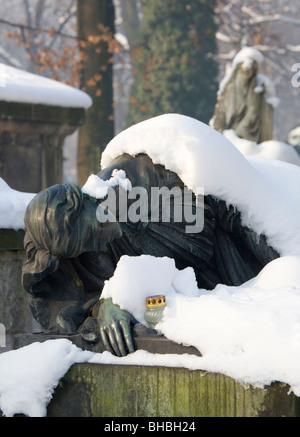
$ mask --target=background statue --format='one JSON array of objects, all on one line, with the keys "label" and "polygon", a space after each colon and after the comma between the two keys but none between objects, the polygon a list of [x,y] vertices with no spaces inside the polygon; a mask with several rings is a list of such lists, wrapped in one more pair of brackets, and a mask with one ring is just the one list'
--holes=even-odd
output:
[{"label": "background statue", "polygon": [[[109,299],[100,299],[104,281],[112,276],[118,261],[122,255],[136,256],[144,254],[160,257],[167,256],[174,259],[178,269],[193,267],[199,288],[212,289],[219,283],[230,285],[239,285],[256,276],[267,263],[279,256],[267,243],[263,235],[259,236],[249,229],[242,226],[240,214],[233,205],[229,206],[211,196],[204,196],[204,227],[202,232],[185,233],[185,222],[165,221],[151,222],[118,222],[118,210],[116,214],[116,222],[99,223],[96,214],[97,206],[101,201],[82,193],[81,187],[74,185],[56,185],[37,194],[28,206],[25,216],[25,241],[26,259],[23,269],[23,284],[30,297],[31,306],[34,316],[46,332],[66,334],[83,332],[84,338],[96,341],[99,333],[108,350],[117,355],[124,355],[134,350],[131,334],[130,324],[134,322],[130,314],[122,310]],[[178,175],[161,165],[154,164],[148,155],[141,154],[134,157],[124,154],[114,160],[110,166],[99,173],[100,179],[109,180],[115,168],[124,170],[133,187],[144,187],[149,193],[152,187],[180,187],[183,191],[184,185]],[[87,327],[92,319],[93,330]],[[115,187],[116,193],[123,188]]]},{"label": "background statue", "polygon": [[267,77],[259,73],[259,68],[263,60],[262,54],[256,50],[249,48],[245,48],[238,53],[233,61],[231,71],[225,77],[220,85],[214,115],[210,123],[213,128],[222,133],[226,130],[233,129],[238,137],[253,141],[258,144],[273,138],[273,120],[274,106],[278,105],[273,85]]}]

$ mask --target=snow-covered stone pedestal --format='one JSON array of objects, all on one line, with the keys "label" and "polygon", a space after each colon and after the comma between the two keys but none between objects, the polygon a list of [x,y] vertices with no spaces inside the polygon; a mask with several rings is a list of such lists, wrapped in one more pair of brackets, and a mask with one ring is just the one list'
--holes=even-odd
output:
[{"label": "snow-covered stone pedestal", "polygon": [[2,102],[0,104],[1,119],[0,124],[0,175],[14,188],[18,190],[33,191],[37,192],[49,186],[62,182],[62,167],[63,161],[62,148],[65,137],[71,134],[84,122],[84,109],[70,109],[40,105]]},{"label": "snow-covered stone pedestal", "polygon": [[282,383],[275,383],[265,389],[255,388],[247,384],[241,385],[233,379],[223,375],[201,371],[192,371],[182,368],[89,364],[75,364],[61,380],[48,407],[48,417],[178,417],[294,417],[299,415],[300,399],[293,394],[288,394],[289,386]]},{"label": "snow-covered stone pedestal", "polygon": [[84,93],[56,81],[55,81],[1,64],[0,109],[0,176],[14,189],[23,191],[36,192],[54,184],[62,182],[62,169],[63,163],[62,148],[65,137],[72,134],[84,121],[85,111],[92,103],[90,97]]}]

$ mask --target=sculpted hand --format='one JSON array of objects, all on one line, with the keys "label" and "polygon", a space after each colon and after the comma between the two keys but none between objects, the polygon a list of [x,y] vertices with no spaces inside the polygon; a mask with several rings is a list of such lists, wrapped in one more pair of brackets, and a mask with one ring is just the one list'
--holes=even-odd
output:
[{"label": "sculpted hand", "polygon": [[98,315],[98,321],[100,334],[103,342],[107,350],[113,354],[119,356],[124,356],[135,351],[133,343],[131,332],[130,322],[132,318],[130,314],[127,311],[123,310],[117,305],[113,303],[111,298],[107,299],[101,299]]}]

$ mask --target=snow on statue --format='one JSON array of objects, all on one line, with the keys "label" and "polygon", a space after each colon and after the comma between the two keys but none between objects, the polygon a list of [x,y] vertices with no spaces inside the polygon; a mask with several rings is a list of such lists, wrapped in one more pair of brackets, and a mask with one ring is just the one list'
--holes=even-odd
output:
[{"label": "snow on statue", "polygon": [[[144,255],[174,260],[174,266],[167,265],[168,271],[193,269],[198,289],[212,290],[219,284],[239,286],[253,278],[270,262],[283,255],[296,255],[300,252],[299,213],[300,202],[297,187],[299,172],[297,166],[246,159],[220,134],[208,126],[191,118],[175,114],[166,114],[135,125],[120,134],[108,144],[102,158],[102,170],[96,178],[101,189],[97,191],[95,177],[84,186],[58,185],[42,191],[30,202],[25,215],[26,234],[25,238],[26,260],[23,270],[23,285],[31,297],[31,304],[34,315],[45,330],[61,333],[85,332],[90,321],[91,310],[98,323],[97,328],[107,349],[117,355],[125,355],[134,350],[130,328],[133,316],[125,309],[121,309],[114,297],[107,292],[108,284],[101,296],[105,281],[112,277],[122,256],[138,257]],[[158,206],[152,221],[154,188],[166,188],[170,194],[175,187],[175,196],[168,196],[169,205]],[[197,196],[185,195],[187,190],[196,194],[201,186],[204,191],[204,201],[197,203]],[[203,214],[203,225],[197,228],[197,207]],[[146,196],[137,200],[132,192]],[[125,299],[131,300],[130,291],[124,293]],[[167,219],[164,214],[167,208],[169,212]],[[100,214],[99,207],[104,207]]]}]

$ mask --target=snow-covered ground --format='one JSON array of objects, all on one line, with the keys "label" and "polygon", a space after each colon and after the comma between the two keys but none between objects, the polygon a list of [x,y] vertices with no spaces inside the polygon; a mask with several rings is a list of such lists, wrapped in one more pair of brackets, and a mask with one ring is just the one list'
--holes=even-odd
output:
[{"label": "snow-covered ground", "polygon": [[298,166],[275,160],[245,156],[222,135],[200,122],[193,119],[175,114],[166,114],[135,125],[116,136],[108,145],[102,157],[102,167],[108,166],[113,158],[124,152],[134,155],[143,152],[148,154],[155,163],[159,163],[176,172],[190,189],[204,188],[204,194],[212,194],[241,210],[243,224],[267,236],[269,242],[282,256],[267,265],[257,277],[238,287],[231,287],[220,284],[212,291],[198,289],[192,267],[178,272],[172,259],[146,256],[136,257],[122,257],[112,278],[104,284],[103,296],[112,296],[114,302],[131,312],[143,323],[145,296],[164,293],[167,303],[162,320],[157,327],[164,335],[176,342],[193,345],[199,349],[203,356],[199,357],[187,355],[155,355],[141,350],[122,358],[115,357],[108,353],[96,354],[78,349],[67,340],[57,340],[34,344],[18,350],[0,354],[0,407],[7,416],[20,412],[33,416],[46,415],[46,407],[59,380],[73,363],[82,362],[129,365],[137,364],[183,367],[223,373],[239,381],[262,387],[276,380],[286,383],[296,395],[300,396],[300,196],[299,188],[300,170]]},{"label": "snow-covered ground", "polygon": [[295,147],[291,144],[276,140],[269,140],[258,144],[252,141],[238,137],[233,129],[223,131],[223,135],[232,142],[243,155],[249,156],[283,161],[300,166],[300,157]]}]

